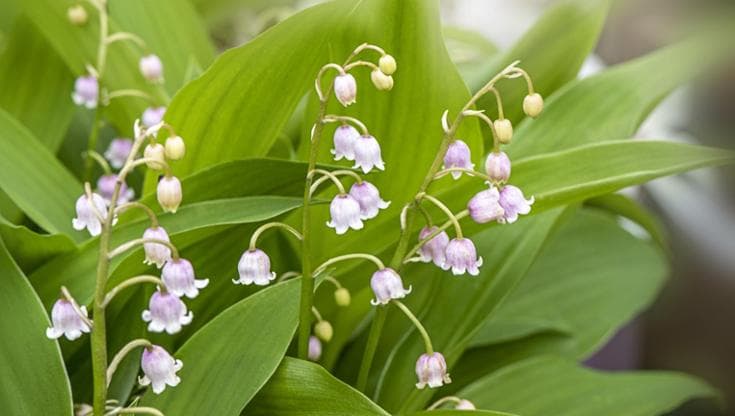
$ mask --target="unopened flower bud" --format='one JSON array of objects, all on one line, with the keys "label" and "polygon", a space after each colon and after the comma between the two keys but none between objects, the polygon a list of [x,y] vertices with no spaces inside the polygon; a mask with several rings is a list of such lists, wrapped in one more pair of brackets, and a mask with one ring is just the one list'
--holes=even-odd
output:
[{"label": "unopened flower bud", "polygon": [[378,90],[385,91],[392,90],[394,83],[392,76],[384,74],[380,69],[374,69],[371,73],[371,80],[374,85]]},{"label": "unopened flower bud", "polygon": [[104,220],[108,214],[107,205],[103,197],[96,193],[92,193],[91,200],[85,194],[79,197],[76,203],[76,212],[77,216],[72,221],[73,228],[80,231],[86,228],[92,237],[100,234],[102,227],[101,220],[98,215]]},{"label": "unopened flower bud", "polygon": [[[46,334],[49,339],[57,339],[63,335],[70,341],[78,339],[84,333],[90,333],[90,328],[83,318],[78,314],[73,305],[69,300],[63,298],[56,301],[51,312],[52,327],[47,328]],[[81,305],[80,310],[84,317],[87,317],[87,312],[85,306]]]},{"label": "unopened flower bud", "polygon": [[182,361],[174,358],[167,351],[161,347],[156,345],[151,345],[143,350],[141,358],[141,367],[145,375],[138,379],[140,385],[145,386],[151,385],[154,393],[159,394],[165,390],[166,385],[174,387],[180,383],[180,379],[176,374],[183,366]]},{"label": "unopened flower bud", "polygon": [[502,152],[492,152],[486,157],[485,166],[486,172],[491,181],[498,183],[504,183],[509,179],[511,172],[511,162],[506,153],[501,151]]},{"label": "unopened flower bud", "polygon": [[350,161],[354,160],[355,156],[354,151],[355,144],[360,135],[360,133],[352,126],[347,123],[336,128],[333,136],[334,148],[330,150],[336,161],[340,160],[343,158]]},{"label": "unopened flower bud", "polygon": [[149,331],[159,333],[164,331],[169,334],[174,334],[180,332],[182,326],[187,325],[193,320],[193,313],[190,311],[187,312],[187,308],[183,301],[178,297],[171,293],[159,290],[153,293],[149,302],[149,309],[142,312],[142,319],[149,323],[148,328]]},{"label": "unopened flower bud", "polygon": [[[464,141],[457,139],[450,144],[444,157],[444,169],[453,168],[473,169],[474,165],[471,161],[471,156],[469,147]],[[454,171],[450,173],[454,179],[459,179],[463,172]]]},{"label": "unopened flower bud", "polygon": [[478,258],[475,246],[471,240],[467,238],[454,238],[448,244],[445,252],[446,258],[444,269],[451,268],[453,275],[460,275],[466,272],[474,276],[479,275],[479,268],[483,263],[482,257]]},{"label": "unopened flower bud", "polygon": [[385,209],[389,207],[390,203],[383,200],[380,196],[378,188],[366,181],[357,182],[352,185],[349,194],[360,204],[360,215],[363,220],[371,219],[377,216],[380,209]]},{"label": "unopened flower bud", "polygon": [[183,158],[185,154],[185,144],[183,140],[180,136],[171,136],[166,139],[165,144],[165,157],[172,160],[179,160]]},{"label": "unopened flower bud", "polygon": [[73,102],[77,105],[82,105],[90,109],[96,108],[98,103],[99,86],[98,81],[95,77],[90,75],[91,76],[86,76],[78,77],[75,81],[74,90],[72,94]]},{"label": "unopened flower bud", "polygon": [[497,188],[492,187],[478,193],[469,201],[467,205],[470,217],[476,222],[481,224],[497,220],[504,217],[504,211],[501,205],[499,204],[500,194]]},{"label": "unopened flower bud", "polygon": [[511,121],[507,119],[498,119],[493,122],[494,129],[498,139],[501,143],[506,144],[510,143],[512,138],[513,133],[513,129]]},{"label": "unopened flower bud", "polygon": [[534,118],[538,116],[542,112],[544,103],[542,98],[540,94],[534,93],[525,97],[523,101],[523,109],[525,113],[529,116]]},{"label": "unopened flower bud", "polygon": [[308,353],[307,358],[312,361],[317,361],[320,359],[322,352],[322,346],[321,342],[317,337],[313,335],[309,337],[308,349]]},{"label": "unopened flower bud", "polygon": [[116,169],[120,169],[126,161],[129,154],[132,149],[132,140],[125,138],[116,138],[111,141],[107,150],[105,151],[104,156],[109,162],[112,167]]},{"label": "unopened flower bud", "polygon": [[85,8],[80,4],[76,5],[68,8],[67,13],[68,20],[74,25],[81,26],[85,25],[88,19],[88,15]]},{"label": "unopened flower bud", "polygon": [[317,337],[325,342],[329,342],[333,336],[333,329],[331,325],[328,321],[322,320],[317,322],[314,328],[314,332]]},{"label": "unopened flower bud", "polygon": [[380,146],[377,140],[372,135],[361,135],[355,142],[354,146],[355,164],[352,168],[361,168],[364,173],[370,172],[374,167],[380,170],[386,170],[382,159]]},{"label": "unopened flower bud", "polygon": [[387,75],[391,75],[395,72],[397,68],[397,64],[395,59],[389,54],[384,54],[379,60],[379,65],[380,71]]},{"label": "unopened flower bud", "polygon": [[142,122],[145,127],[149,128],[154,126],[162,121],[166,111],[166,107],[148,107],[143,113],[141,119]]},{"label": "unopened flower bud", "polygon": [[349,228],[356,230],[362,229],[364,225],[361,219],[361,212],[359,203],[351,196],[347,194],[341,194],[334,197],[330,205],[330,209],[331,219],[326,224],[329,228],[334,228],[338,235],[344,234]]},{"label": "unopened flower bud", "polygon": [[476,410],[476,408],[474,404],[470,401],[465,399],[460,399],[456,406],[455,405],[455,410]]},{"label": "unopened flower bud", "polygon": [[375,299],[371,300],[371,304],[375,306],[382,304],[383,305],[387,304],[393,299],[401,299],[411,292],[411,287],[405,289],[400,275],[394,270],[390,268],[384,268],[377,271],[372,275],[370,285],[375,295]]},{"label": "unopened flower bud", "polygon": [[260,249],[247,249],[242,255],[239,261],[238,266],[239,279],[233,279],[233,283],[237,284],[248,285],[253,284],[261,286],[267,285],[276,278],[276,273],[271,271],[271,264],[268,255]]},{"label": "unopened flower bud", "polygon": [[[448,234],[443,230],[418,249],[422,262],[432,262],[439,267],[444,267],[445,261],[445,253],[446,247],[449,242]],[[425,239],[439,228],[435,226],[430,227],[426,226],[420,231],[419,238],[420,241]]]},{"label": "unopened flower bud", "polygon": [[[171,249],[166,245],[158,243],[149,242],[143,244],[145,256],[144,263],[148,265],[155,264],[160,269],[165,263],[171,259]],[[146,229],[143,234],[143,239],[152,239],[170,242],[169,236],[163,227],[159,226],[155,226]]]},{"label": "unopened flower bud", "polygon": [[442,385],[451,383],[451,379],[447,373],[447,365],[444,356],[438,352],[422,354],[417,361],[416,366],[416,374],[418,379],[417,388],[422,389],[428,385],[431,388],[441,387]]},{"label": "unopened flower bud", "polygon": [[335,96],[342,105],[346,107],[356,102],[356,98],[357,86],[355,78],[350,73],[344,73],[335,77],[334,82],[334,88]]},{"label": "unopened flower bud", "polygon": [[182,200],[182,192],[180,180],[173,176],[164,176],[159,182],[157,188],[157,197],[159,204],[165,212],[175,213],[177,210]]},{"label": "unopened flower bud", "polygon": [[159,83],[163,81],[163,65],[159,57],[155,54],[151,54],[146,56],[141,57],[139,64],[139,69],[143,77],[150,82],[155,83]]},{"label": "unopened flower bud", "polygon": [[346,307],[350,305],[351,301],[351,295],[348,289],[341,287],[334,292],[334,296],[336,304],[341,307]]},{"label": "unopened flower bud", "polygon": [[192,264],[186,259],[181,258],[169,261],[165,264],[161,273],[161,278],[167,290],[176,296],[180,297],[185,295],[189,298],[194,298],[199,294],[199,290],[204,288],[209,284],[209,279],[196,279],[195,273]]},{"label": "unopened flower bud", "polygon": [[158,143],[149,143],[144,149],[144,158],[149,159],[145,164],[151,169],[157,170],[161,170],[164,168],[165,160],[165,150],[164,146]]},{"label": "unopened flower bud", "polygon": [[535,201],[534,196],[527,200],[520,189],[511,185],[505,185],[500,191],[499,205],[504,209],[504,216],[497,221],[501,223],[512,223],[516,221],[519,215],[527,215],[531,210],[531,206]]}]

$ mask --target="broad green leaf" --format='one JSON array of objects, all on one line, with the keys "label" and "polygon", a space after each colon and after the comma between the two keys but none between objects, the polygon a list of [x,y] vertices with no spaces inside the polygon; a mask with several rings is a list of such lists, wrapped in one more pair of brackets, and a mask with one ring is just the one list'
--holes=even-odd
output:
[{"label": "broad green leaf", "polygon": [[386,412],[359,392],[333,376],[322,367],[313,363],[292,358],[286,357],[273,376],[256,396],[243,413],[247,415],[291,416],[315,414],[327,416],[331,415],[335,416],[350,415],[361,416],[378,415],[389,416]]},{"label": "broad green leaf", "polygon": [[544,330],[562,326],[569,328],[567,335],[573,338],[574,348],[568,352],[571,358],[585,358],[605,342],[623,325],[653,301],[667,275],[666,260],[658,249],[650,243],[636,238],[618,226],[613,217],[593,209],[582,210],[556,234],[529,271],[528,275],[474,337],[472,347],[501,342],[503,324],[521,319],[531,322],[552,324]]},{"label": "broad green leaf", "polygon": [[57,150],[71,121],[74,111],[74,105],[70,98],[73,85],[72,74],[44,37],[25,16],[20,16],[15,22],[4,50],[0,56],[0,62],[4,63],[0,68],[0,107],[6,111],[30,130],[38,140],[54,154]]},{"label": "broad green leaf", "polygon": [[691,41],[662,49],[642,57],[614,67],[594,76],[572,82],[546,100],[544,112],[535,120],[528,119],[518,126],[513,143],[507,150],[512,157],[521,157],[562,150],[589,143],[631,137],[655,106],[671,92],[706,67],[703,63],[711,52],[699,42]]},{"label": "broad green leaf", "polygon": [[30,230],[24,226],[15,225],[0,217],[0,235],[4,241],[6,247],[22,270],[26,273],[34,270],[43,263],[56,256],[76,249],[76,245],[68,236],[61,234],[53,234],[51,235],[39,234]]},{"label": "broad green leaf", "polygon": [[561,415],[566,416],[608,415],[653,416],[671,411],[689,399],[703,397],[713,397],[716,393],[704,383],[690,376],[671,372],[629,372],[605,373],[584,368],[571,361],[553,357],[540,357],[521,362],[475,382],[459,393],[461,397],[469,399],[479,407],[490,407],[529,416]]},{"label": "broad green leaf", "polygon": [[301,280],[296,279],[269,287],[232,306],[203,327],[176,352],[175,356],[183,361],[185,367],[178,373],[182,380],[176,388],[168,389],[158,396],[148,390],[141,403],[155,407],[170,416],[198,414],[238,415],[245,406],[276,370],[284,355],[294,333],[298,319],[298,294]]},{"label": "broad green leaf", "polygon": [[442,31],[448,51],[453,61],[465,82],[472,87],[479,86],[488,81],[487,64],[497,57],[498,52],[498,48],[481,33],[459,27],[451,26],[445,26]]},{"label": "broad green leaf", "polygon": [[652,240],[658,244],[660,248],[668,253],[669,247],[667,241],[665,228],[659,219],[655,217],[655,214],[639,203],[621,194],[608,194],[586,200],[585,205],[605,210],[613,214],[618,215],[633,222],[641,227],[648,233]]},{"label": "broad green leaf", "polygon": [[3,335],[0,340],[0,403],[3,403],[3,413],[11,415],[73,415],[71,392],[64,365],[57,342],[46,337],[45,332],[50,325],[44,308],[23,274],[10,256],[1,238],[0,241],[0,331]]},{"label": "broad green leaf", "polygon": [[[479,276],[469,278],[452,276],[431,266],[423,266],[425,273],[409,268],[404,274],[408,282],[414,285],[414,292],[424,291],[432,294],[430,300],[414,310],[429,333],[436,350],[444,354],[450,368],[458,360],[474,333],[522,279],[566,210],[559,208],[518,222],[508,226],[490,228],[472,238],[484,263]],[[427,404],[433,392],[416,389],[414,369],[416,360],[424,351],[423,341],[413,327],[398,333],[400,341],[391,351],[388,363],[381,374],[376,395],[379,404],[390,411],[406,412],[419,410]],[[393,320],[403,320],[398,311],[392,310]],[[396,341],[388,337],[380,342],[389,346]],[[415,293],[407,298],[407,305],[413,305]],[[387,328],[385,334],[394,333]]]},{"label": "broad green leaf", "polygon": [[[521,60],[520,66],[528,72],[533,80],[535,90],[545,97],[575,78],[582,64],[596,44],[604,23],[610,3],[608,0],[564,0],[550,8],[528,32],[512,47],[490,63],[485,72],[485,80],[477,78],[470,85],[472,90],[477,90],[498,71],[514,61]],[[505,117],[516,123],[523,118],[522,101],[527,93],[524,82],[521,78],[514,81],[506,81],[499,83],[497,88],[502,94]],[[479,101],[477,107],[486,110],[495,119],[497,106],[493,94],[488,94]]]},{"label": "broad green leaf", "polygon": [[[176,213],[159,216],[160,223],[168,232],[173,242],[177,244],[177,235],[187,232],[215,226],[259,222],[287,212],[300,206],[302,201],[296,198],[276,197],[247,197],[209,201],[182,206]],[[84,244],[79,250],[60,257],[44,265],[30,276],[31,281],[45,304],[49,305],[57,296],[58,288],[65,284],[79,302],[84,304],[91,300],[94,291],[95,275],[98,253],[98,239],[95,238]],[[111,240],[113,247],[139,237],[148,226],[148,220],[144,219],[116,228]],[[113,260],[113,269],[125,258],[143,249],[139,248]],[[201,239],[205,234],[198,234]]]},{"label": "broad green leaf", "polygon": [[476,410],[472,411],[466,410],[455,410],[437,409],[439,410],[425,411],[412,413],[408,416],[516,416],[510,413],[493,411],[483,410]]},{"label": "broad green leaf", "polygon": [[33,136],[31,132],[4,111],[0,110],[0,186],[18,207],[22,209],[30,219],[49,232],[66,234],[76,241],[80,241],[84,238],[72,228],[72,221],[76,199],[82,194],[83,188],[78,182],[54,156],[50,151]]}]

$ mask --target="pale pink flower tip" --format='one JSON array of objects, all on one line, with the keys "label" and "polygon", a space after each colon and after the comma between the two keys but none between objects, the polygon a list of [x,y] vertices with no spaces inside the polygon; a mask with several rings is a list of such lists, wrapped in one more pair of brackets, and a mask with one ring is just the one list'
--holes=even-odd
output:
[{"label": "pale pink flower tip", "polygon": [[242,255],[238,263],[238,267],[239,279],[233,279],[233,283],[237,284],[248,285],[253,284],[261,286],[267,285],[276,278],[276,273],[271,271],[271,263],[267,254],[258,248],[246,250]]},{"label": "pale pink flower tip", "polygon": [[480,224],[502,219],[505,212],[499,201],[500,199],[500,193],[497,188],[491,186],[490,188],[479,192],[469,201],[467,206],[471,218],[476,222]]},{"label": "pale pink flower tip", "polygon": [[334,144],[334,148],[330,150],[337,162],[343,158],[349,161],[354,160],[355,156],[354,150],[355,144],[360,135],[360,134],[353,126],[345,124],[338,127],[335,130],[333,138]]},{"label": "pale pink flower tip", "polygon": [[182,361],[174,358],[167,351],[161,347],[156,345],[151,345],[143,350],[141,357],[141,366],[145,376],[138,378],[140,385],[145,386],[151,385],[154,393],[159,394],[165,390],[166,385],[174,387],[180,383],[180,379],[176,374],[183,366]]},{"label": "pale pink flower tip", "polygon": [[[449,236],[445,231],[441,231],[419,249],[419,253],[423,262],[433,262],[436,266],[444,268],[445,264],[445,251],[449,241]],[[436,231],[439,228],[435,226],[430,227],[426,226],[420,231],[419,240],[423,240]]]},{"label": "pale pink flower tip", "polygon": [[95,77],[90,75],[91,76],[85,76],[79,77],[75,80],[74,89],[71,97],[76,105],[82,105],[90,109],[96,108],[98,104],[99,86],[98,81]]},{"label": "pale pink flower tip", "polygon": [[167,290],[168,291],[179,297],[186,296],[189,298],[194,298],[199,294],[199,290],[204,288],[209,284],[209,279],[196,279],[193,267],[188,260],[179,258],[169,261],[165,264],[162,270],[161,278]]},{"label": "pale pink flower tip", "polygon": [[451,379],[447,371],[447,365],[444,357],[441,353],[435,352],[430,354],[428,353],[422,354],[417,361],[416,366],[416,374],[418,379],[417,388],[422,389],[428,385],[431,388],[441,387],[442,385],[451,383]]},{"label": "pale pink flower tip", "polygon": [[372,276],[370,284],[375,295],[375,299],[371,300],[371,304],[375,306],[382,304],[383,305],[387,304],[393,299],[401,299],[411,292],[411,287],[405,289],[400,275],[394,270],[390,268],[384,268],[375,272]]},{"label": "pale pink flower tip", "polygon": [[[86,194],[79,197],[76,202],[76,212],[77,216],[72,221],[73,228],[80,231],[86,228],[92,237],[101,234],[102,225],[101,220],[105,219],[107,215],[107,204],[102,196],[96,193],[92,193],[90,201]],[[102,218],[98,217],[99,214]]]},{"label": "pale pink flower tip", "polygon": [[499,205],[504,209],[504,216],[497,221],[501,223],[512,223],[516,221],[519,215],[525,215],[531,212],[531,207],[535,201],[534,197],[526,199],[520,189],[511,185],[505,185],[500,191]]},{"label": "pale pink flower tip", "polygon": [[183,301],[178,297],[170,293],[160,290],[153,293],[149,302],[149,309],[142,312],[142,319],[149,323],[148,330],[152,332],[166,332],[170,334],[178,333],[184,325],[188,325],[193,320],[193,313],[190,311],[187,312],[187,308]]},{"label": "pale pink flower tip", "polygon": [[354,77],[348,73],[344,73],[335,77],[334,82],[334,89],[335,95],[341,104],[346,107],[356,102],[357,85]]},{"label": "pale pink flower tip", "polygon": [[[77,312],[71,302],[65,299],[59,299],[53,306],[51,314],[52,326],[46,329],[46,336],[51,339],[57,339],[63,335],[69,340],[75,340],[82,336],[83,333],[89,333],[90,329],[86,322]],[[81,306],[79,311],[87,318],[87,312],[85,306]]]},{"label": "pale pink flower tip", "polygon": [[450,241],[447,246],[445,252],[446,259],[444,269],[451,268],[453,275],[460,275],[466,272],[474,276],[479,275],[479,268],[483,262],[482,256],[478,258],[475,246],[471,240],[467,238],[455,238]]},{"label": "pale pink flower tip", "polygon": [[354,168],[360,168],[365,173],[370,172],[373,168],[377,168],[379,170],[386,170],[382,159],[381,150],[379,143],[372,135],[362,135],[356,139],[354,146],[354,151],[355,163]]},{"label": "pale pink flower tip", "polygon": [[[452,142],[449,146],[444,157],[444,169],[455,168],[473,169],[474,165],[471,161],[471,156],[469,146],[463,141],[458,139]],[[455,172],[450,173],[454,179],[458,179],[463,173],[455,171]]]},{"label": "pale pink flower tip", "polygon": [[340,194],[335,196],[330,205],[331,220],[327,222],[327,226],[335,229],[336,233],[340,235],[345,233],[350,228],[357,230],[362,229],[364,225],[361,219],[361,211],[359,202],[354,198],[348,194]]},{"label": "pale pink flower tip", "polygon": [[359,203],[360,209],[360,215],[363,220],[371,219],[377,216],[380,209],[385,209],[389,207],[390,203],[383,200],[380,196],[378,188],[366,181],[357,182],[352,185],[349,194]]}]

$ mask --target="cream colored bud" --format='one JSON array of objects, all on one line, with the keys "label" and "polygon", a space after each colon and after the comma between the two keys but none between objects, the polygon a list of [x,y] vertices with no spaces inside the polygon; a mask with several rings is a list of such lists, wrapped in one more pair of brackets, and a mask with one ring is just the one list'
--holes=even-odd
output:
[{"label": "cream colored bud", "polygon": [[379,67],[381,71],[386,75],[391,75],[395,72],[397,68],[397,64],[394,58],[391,55],[387,54],[382,56],[379,60]]},{"label": "cream colored bud", "polygon": [[175,176],[166,176],[159,180],[157,188],[157,198],[160,205],[165,212],[175,213],[177,210],[182,200],[182,190],[180,181]]},{"label": "cream colored bud", "polygon": [[392,89],[394,84],[393,79],[390,75],[386,75],[380,69],[374,69],[371,74],[371,80],[376,88],[379,90],[387,91]]},{"label": "cream colored bud", "polygon": [[158,143],[153,143],[147,145],[144,150],[144,159],[151,159],[145,163],[150,169],[159,170],[163,170],[165,163],[165,151],[164,146]]},{"label": "cream colored bud", "polygon": [[334,293],[335,301],[338,306],[345,307],[349,306],[351,302],[351,295],[348,289],[342,287],[337,289]]},{"label": "cream colored bud", "polygon": [[523,109],[525,113],[529,116],[534,118],[538,116],[542,112],[543,108],[543,99],[540,94],[534,93],[525,97],[523,103]]},{"label": "cream colored bud", "polygon": [[183,158],[185,154],[185,144],[183,140],[180,136],[171,136],[166,139],[165,144],[165,155],[167,159],[174,160],[179,160]]},{"label": "cream colored bud", "polygon": [[507,119],[499,119],[492,122],[498,139],[501,143],[506,144],[510,143],[513,133],[513,127],[511,121]]},{"label": "cream colored bud", "polygon": [[72,24],[77,26],[81,26],[85,25],[88,19],[88,15],[85,8],[80,4],[70,7],[67,11],[67,15],[68,19]]},{"label": "cream colored bud", "polygon": [[332,338],[333,334],[333,329],[331,325],[328,321],[324,320],[317,322],[314,328],[314,332],[317,337],[325,342],[329,342]]}]

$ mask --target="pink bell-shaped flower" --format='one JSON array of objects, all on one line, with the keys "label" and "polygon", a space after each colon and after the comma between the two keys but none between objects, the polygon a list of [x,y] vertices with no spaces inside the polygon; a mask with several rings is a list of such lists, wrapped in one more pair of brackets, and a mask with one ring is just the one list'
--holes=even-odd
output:
[{"label": "pink bell-shaped flower", "polygon": [[431,388],[441,387],[442,385],[451,383],[451,379],[447,371],[447,365],[444,357],[441,353],[435,352],[430,354],[428,353],[422,354],[417,361],[416,366],[416,374],[418,379],[417,388],[422,389],[428,385]]},{"label": "pink bell-shaped flower", "polygon": [[143,350],[141,358],[141,367],[145,376],[139,378],[139,384],[143,386],[151,385],[154,393],[159,394],[163,392],[167,386],[175,387],[180,383],[180,379],[176,374],[183,366],[182,360],[174,359],[163,347],[152,345]]}]

